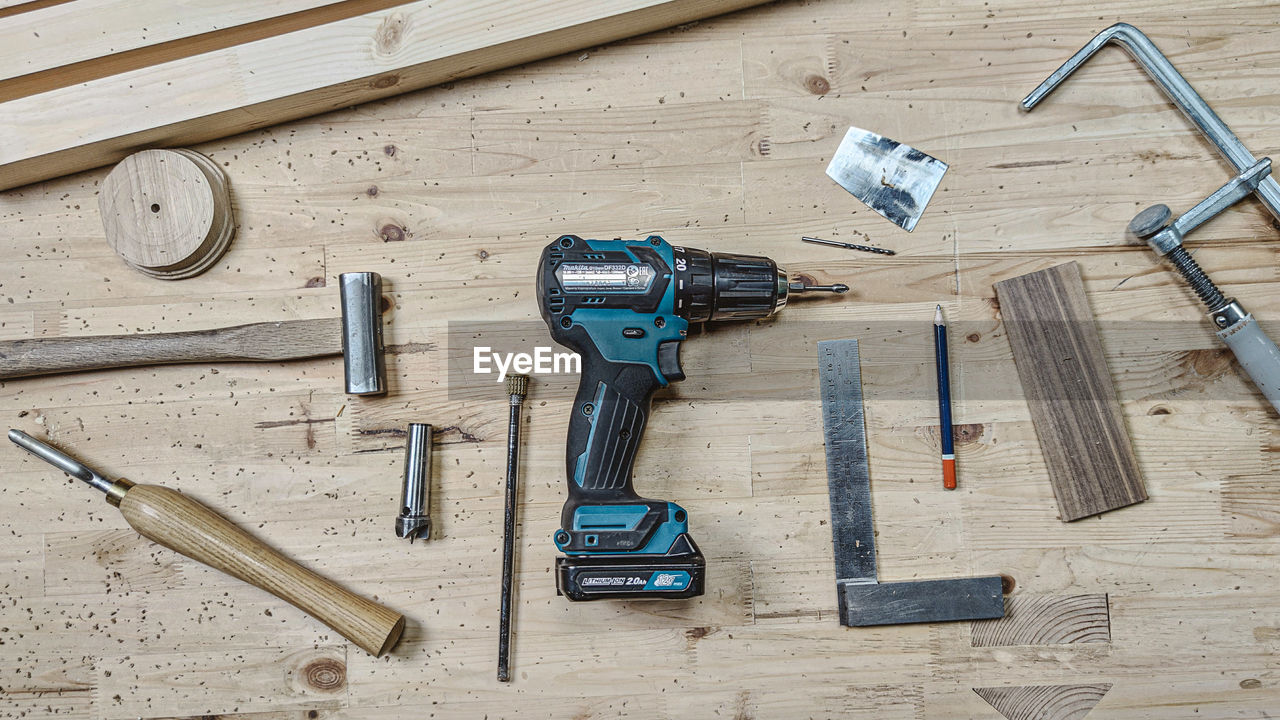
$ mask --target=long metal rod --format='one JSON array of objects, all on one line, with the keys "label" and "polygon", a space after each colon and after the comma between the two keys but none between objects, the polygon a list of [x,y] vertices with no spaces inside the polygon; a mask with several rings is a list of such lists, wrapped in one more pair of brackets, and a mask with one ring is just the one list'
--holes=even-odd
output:
[{"label": "long metal rod", "polygon": [[[1256,163],[1256,159],[1231,130],[1184,78],[1148,37],[1135,27],[1126,23],[1118,23],[1102,31],[1068,60],[1025,98],[1021,104],[1024,110],[1031,110],[1103,46],[1113,42],[1128,52],[1147,72],[1185,116],[1217,147],[1219,151],[1233,166],[1237,173],[1243,173]],[[1280,186],[1274,178],[1267,178],[1258,187],[1255,192],[1272,215],[1280,220]]]},{"label": "long metal rod", "polygon": [[499,651],[497,677],[500,682],[509,682],[511,612],[513,588],[515,534],[518,490],[518,477],[520,434],[520,418],[528,384],[528,376],[508,376],[506,386],[509,396],[509,422],[504,520],[503,563],[501,593]]}]

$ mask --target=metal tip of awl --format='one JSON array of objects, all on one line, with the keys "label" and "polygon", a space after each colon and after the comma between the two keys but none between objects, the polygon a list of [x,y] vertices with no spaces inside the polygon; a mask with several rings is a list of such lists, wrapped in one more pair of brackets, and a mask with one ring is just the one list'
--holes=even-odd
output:
[{"label": "metal tip of awl", "polygon": [[104,477],[94,469],[57,449],[17,429],[10,429],[8,434],[9,439],[30,454],[103,492],[109,492],[114,483]]}]

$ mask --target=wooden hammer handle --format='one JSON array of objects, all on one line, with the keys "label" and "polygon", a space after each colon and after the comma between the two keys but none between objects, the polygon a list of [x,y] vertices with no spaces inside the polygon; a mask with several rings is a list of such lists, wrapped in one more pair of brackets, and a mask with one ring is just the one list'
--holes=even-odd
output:
[{"label": "wooden hammer handle", "polygon": [[100,336],[35,338],[0,342],[0,380],[41,375],[111,368],[166,364],[237,361],[281,361],[342,354],[342,328],[340,318],[259,323],[199,331]]},{"label": "wooden hammer handle", "polygon": [[174,490],[159,485],[134,485],[125,492],[119,503],[120,510],[130,525],[142,535],[173,550],[267,591],[318,619],[375,657],[384,654],[398,641],[404,626],[404,616],[350,591],[289,559],[206,506]]}]

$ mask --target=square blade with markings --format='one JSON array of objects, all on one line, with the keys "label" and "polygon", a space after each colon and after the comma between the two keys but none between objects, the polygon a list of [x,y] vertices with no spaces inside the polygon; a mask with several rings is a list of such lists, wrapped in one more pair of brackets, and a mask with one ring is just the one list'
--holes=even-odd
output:
[{"label": "square blade with markings", "polygon": [[822,405],[840,622],[846,626],[861,626],[999,618],[1005,614],[1001,576],[991,576],[879,583],[877,578],[875,542],[858,341],[854,339],[819,341],[819,383]]},{"label": "square blade with markings", "polygon": [[860,128],[851,127],[844,136],[825,173],[845,189],[878,213],[908,231],[913,230],[948,168],[946,163],[909,146]]}]

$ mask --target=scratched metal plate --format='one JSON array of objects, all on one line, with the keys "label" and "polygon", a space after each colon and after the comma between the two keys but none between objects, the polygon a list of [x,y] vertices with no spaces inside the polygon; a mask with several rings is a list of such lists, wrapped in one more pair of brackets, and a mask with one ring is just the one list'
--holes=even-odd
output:
[{"label": "scratched metal plate", "polygon": [[828,166],[826,174],[878,213],[908,231],[912,231],[948,168],[947,164],[909,146],[859,128],[850,127]]}]

